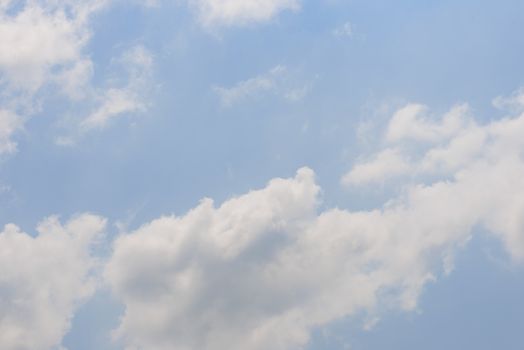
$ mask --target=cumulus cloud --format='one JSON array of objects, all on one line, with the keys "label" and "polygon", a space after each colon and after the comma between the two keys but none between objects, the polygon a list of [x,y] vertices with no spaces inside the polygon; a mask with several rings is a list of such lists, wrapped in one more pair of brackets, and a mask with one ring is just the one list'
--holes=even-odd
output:
[{"label": "cumulus cloud", "polygon": [[360,185],[371,182],[381,182],[386,178],[400,175],[404,175],[412,169],[409,162],[401,152],[397,149],[386,149],[373,156],[372,160],[356,164],[351,171],[344,175],[341,182],[346,185]]},{"label": "cumulus cloud", "polygon": [[[484,227],[502,240],[515,261],[524,260],[524,164],[522,151],[524,147],[524,114],[479,126],[471,117],[465,106],[456,107],[439,120],[419,116],[423,109],[410,106],[394,115],[384,137],[386,145],[395,144],[399,148],[382,151],[371,160],[376,164],[354,176],[356,184],[362,183],[365,174],[394,173],[399,176],[413,164],[416,156],[426,159],[433,157],[439,162],[450,162],[446,174],[433,172],[431,180],[408,178],[399,195],[375,210],[353,211],[338,209],[320,210],[321,194],[312,170],[303,167],[292,179],[272,179],[266,187],[231,199],[218,206],[207,198],[185,215],[161,217],[114,241],[114,252],[105,270],[105,276],[115,295],[125,306],[125,312],[115,335],[126,343],[129,349],[274,349],[297,349],[305,346],[313,329],[348,316],[365,313],[374,322],[387,309],[413,310],[425,285],[453,269],[453,258],[478,227]],[[478,142],[479,129],[486,134],[477,148],[468,146]],[[421,156],[416,152],[421,143],[428,149]]]},{"label": "cumulus cloud", "polygon": [[0,71],[2,75],[2,82],[15,89],[36,90],[44,84],[57,70],[62,74],[84,58],[81,52],[89,37],[88,17],[91,13],[101,7],[104,2],[97,0],[90,1],[26,1],[20,10],[13,10],[13,8],[21,5],[16,1],[5,1],[0,8]]},{"label": "cumulus cloud", "polygon": [[389,124],[386,136],[386,140],[390,142],[395,142],[405,140],[410,140],[432,142],[443,140],[454,135],[465,127],[470,118],[467,113],[469,109],[465,104],[456,106],[443,116],[441,120],[436,122],[428,118],[427,113],[427,107],[419,104],[409,104],[396,112],[393,116]]},{"label": "cumulus cloud", "polygon": [[[414,188],[402,201],[374,211],[354,212],[336,209],[318,212],[319,188],[310,169],[300,169],[295,178],[272,180],[267,187],[230,200],[217,207],[208,199],[184,216],[160,218],[117,240],[106,274],[115,294],[127,307],[117,334],[133,349],[288,349],[301,348],[308,342],[311,329],[362,311],[374,316],[382,307],[412,310],[424,285],[435,278],[434,273],[468,237],[475,220],[475,209],[455,205],[458,195],[452,189]],[[440,210],[445,203],[449,211]]]},{"label": "cumulus cloud", "polygon": [[269,21],[281,12],[287,10],[296,11],[300,9],[301,0],[189,0],[190,4],[196,9],[200,22],[205,26],[240,26]]},{"label": "cumulus cloud", "polygon": [[474,119],[467,104],[456,105],[443,115],[438,117],[428,115],[428,107],[420,104],[409,104],[394,113],[385,130],[382,144],[384,148],[375,154],[365,157],[356,163],[350,171],[343,176],[341,182],[346,185],[353,186],[385,182],[389,179],[405,176],[414,177],[433,174],[449,175],[460,166],[469,164],[472,157],[483,149],[486,138],[486,131],[490,126],[480,126]]},{"label": "cumulus cloud", "polygon": [[61,224],[56,217],[51,217],[40,223],[37,229],[38,234],[34,237],[21,231],[18,227],[12,224],[6,225],[0,235],[0,342],[4,350],[46,350],[57,347],[70,326],[72,315],[77,306],[94,292],[95,282],[91,274],[96,265],[96,260],[90,255],[90,248],[101,235],[105,225],[105,220],[92,215],[85,214],[72,219],[65,224]]},{"label": "cumulus cloud", "polygon": [[220,99],[222,105],[228,107],[245,100],[252,99],[269,94],[277,95],[289,101],[298,101],[303,99],[309,92],[312,86],[311,82],[305,83],[299,83],[290,70],[286,67],[281,65],[277,65],[265,73],[257,76],[237,83],[231,87],[227,87],[215,86],[213,89]]},{"label": "cumulus cloud", "polygon": [[44,86],[61,86],[62,93],[70,97],[80,95],[91,77],[92,63],[82,52],[89,38],[88,19],[91,13],[102,7],[103,1],[98,0],[82,1],[20,1],[5,0],[0,3],[0,102],[3,107],[0,113],[0,153],[12,153],[16,148],[16,143],[12,138],[16,130],[21,128],[28,117],[38,111],[38,104],[35,97]]},{"label": "cumulus cloud", "polygon": [[453,188],[455,192],[463,192],[463,197],[456,199],[464,206],[478,208],[478,219],[494,232],[500,234],[508,249],[517,260],[524,259],[524,222],[519,218],[524,209],[520,199],[524,194],[524,113],[518,92],[507,98],[499,97],[497,101],[511,103],[512,116],[482,124],[474,120],[467,105],[456,106],[439,118],[423,118],[421,114],[427,112],[427,107],[412,104],[400,109],[392,118],[385,132],[385,149],[370,157],[371,160],[358,163],[342,178],[342,182],[351,186],[381,182],[396,177],[403,186],[407,184],[423,186],[429,182],[444,188]]}]

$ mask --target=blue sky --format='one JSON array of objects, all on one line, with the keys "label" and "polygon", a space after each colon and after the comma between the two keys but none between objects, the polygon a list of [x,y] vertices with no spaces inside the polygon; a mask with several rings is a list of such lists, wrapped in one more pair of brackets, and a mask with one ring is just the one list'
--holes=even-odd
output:
[{"label": "blue sky", "polygon": [[0,1],[0,225],[0,315],[0,341],[6,349],[251,349],[493,349],[521,349],[524,312],[524,215],[524,97],[523,60],[524,4],[520,1],[482,1],[194,0],[182,1],[52,0]]}]

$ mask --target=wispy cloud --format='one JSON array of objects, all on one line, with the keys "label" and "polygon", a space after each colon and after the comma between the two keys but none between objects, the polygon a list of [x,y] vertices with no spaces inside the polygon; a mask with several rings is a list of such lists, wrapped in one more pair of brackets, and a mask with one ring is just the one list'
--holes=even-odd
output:
[{"label": "wispy cloud", "polygon": [[[115,117],[129,113],[137,113],[145,110],[147,106],[145,99],[148,79],[152,64],[152,55],[143,47],[137,46],[125,53],[113,64],[124,67],[127,82],[109,82],[108,78],[104,79],[106,86],[98,86],[93,82],[94,64],[85,50],[91,36],[90,18],[111,1],[90,0],[85,2],[67,1],[59,3],[54,1],[28,1],[21,4],[13,1],[4,1],[0,7],[0,101],[3,105],[0,121],[0,153],[12,153],[16,148],[16,142],[11,139],[30,117],[41,112],[42,99],[47,97],[63,99],[75,105],[72,119],[79,120],[82,113],[89,113],[82,121],[76,123],[77,130],[70,130],[67,136],[58,137],[58,144],[71,143],[87,132],[105,127]],[[68,129],[74,129],[73,125],[68,125]],[[92,109],[88,112],[84,108]]]},{"label": "wispy cloud", "polygon": [[147,110],[145,96],[146,86],[149,82],[151,71],[153,64],[153,57],[150,52],[142,46],[136,46],[123,54],[122,58],[118,60],[119,64],[123,65],[128,75],[128,79],[124,87],[118,88],[110,88],[107,90],[102,90],[98,92],[101,103],[97,109],[80,123],[80,128],[84,131],[88,131],[95,128],[104,128],[110,120],[126,113],[130,113],[143,111]]},{"label": "wispy cloud", "polygon": [[88,98],[89,104],[93,109],[85,116],[76,116],[66,125],[68,129],[68,134],[57,138],[57,143],[61,145],[67,145],[72,144],[90,132],[102,129],[106,127],[114,120],[120,117],[145,112],[148,108],[147,94],[151,86],[151,77],[154,61],[152,54],[144,47],[139,45],[132,48],[123,53],[121,57],[113,61],[113,65],[120,67],[123,71],[122,76],[114,81],[109,80],[108,86],[104,87],[91,89]]},{"label": "wispy cloud", "polygon": [[281,12],[287,10],[296,11],[300,9],[301,0],[268,0],[264,1],[254,0],[189,0],[190,5],[196,9],[200,23],[206,27],[227,26],[241,26],[269,21]]},{"label": "wispy cloud", "polygon": [[497,108],[504,110],[508,110],[514,112],[520,112],[524,110],[524,87],[512,93],[510,96],[499,96],[493,100],[493,105]]},{"label": "wispy cloud", "polygon": [[339,37],[352,37],[354,34],[353,25],[348,21],[336,28],[332,32],[334,36]]},{"label": "wispy cloud", "polygon": [[215,86],[213,89],[220,99],[223,106],[228,107],[246,100],[253,99],[269,94],[279,96],[290,101],[298,101],[302,99],[309,93],[312,88],[312,82],[301,82],[295,78],[291,71],[285,66],[277,65],[265,73],[243,81],[237,82],[233,87],[225,87]]},{"label": "wispy cloud", "polygon": [[16,142],[12,140],[13,134],[18,130],[22,128],[23,124],[23,119],[19,116],[10,111],[0,109],[0,154],[7,154],[12,153],[16,151],[17,146]]}]

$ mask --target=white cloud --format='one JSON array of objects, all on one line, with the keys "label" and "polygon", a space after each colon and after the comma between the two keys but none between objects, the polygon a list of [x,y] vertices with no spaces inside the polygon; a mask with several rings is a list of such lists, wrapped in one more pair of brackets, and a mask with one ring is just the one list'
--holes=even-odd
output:
[{"label": "white cloud", "polygon": [[18,130],[22,128],[22,118],[10,111],[0,109],[0,155],[12,153],[16,151],[17,145],[12,139],[13,134]]},{"label": "white cloud", "polygon": [[[125,68],[128,80],[122,83],[120,79],[102,78],[104,86],[96,86],[93,81],[94,65],[85,50],[91,35],[90,18],[107,4],[110,0],[93,0],[81,1],[73,0],[59,1],[51,0],[41,1],[31,0],[22,3],[15,1],[3,1],[0,6],[0,102],[10,110],[24,118],[17,119],[25,121],[31,116],[40,111],[39,107],[42,96],[65,98],[73,103],[75,117],[71,118],[75,122],[61,121],[71,129],[70,135],[59,138],[61,143],[73,143],[78,135],[94,129],[100,129],[106,126],[111,119],[124,114],[142,112],[147,108],[146,98],[147,82],[152,64],[152,57],[145,48],[138,46],[124,53],[117,63]],[[0,131],[3,144],[13,149],[14,143],[3,135],[11,136],[13,131]],[[82,122],[77,120],[83,115],[88,114]]]},{"label": "white cloud", "polygon": [[129,113],[146,110],[140,101],[139,97],[132,92],[126,89],[111,89],[104,91],[101,105],[91,114],[81,122],[80,126],[82,130],[88,131],[95,128],[102,128],[106,126],[109,120],[119,116],[125,113]]},{"label": "white cloud", "polygon": [[240,26],[269,21],[281,12],[286,10],[297,11],[300,9],[301,0],[189,0],[190,4],[195,7],[199,17],[200,22],[205,26],[209,27],[214,26]]},{"label": "white cloud", "polygon": [[464,127],[469,121],[467,113],[468,109],[468,105],[459,105],[453,108],[443,117],[441,122],[435,122],[426,117],[427,111],[427,107],[419,104],[409,104],[395,113],[389,124],[386,136],[386,140],[390,142],[396,142],[410,140],[425,142],[436,142],[452,136]]},{"label": "white cloud", "polygon": [[53,78],[55,82],[60,88],[61,92],[73,100],[80,100],[87,97],[90,92],[90,88],[89,84],[94,72],[93,62],[89,59],[80,59],[72,65],[55,76]]},{"label": "white cloud", "polygon": [[[475,220],[475,209],[461,206],[454,200],[460,195],[450,189],[414,188],[405,200],[380,210],[365,212],[352,212],[335,209],[317,213],[319,189],[310,169],[301,169],[293,179],[275,179],[265,188],[228,201],[217,208],[207,199],[183,217],[163,217],[143,226],[136,231],[118,238],[105,274],[115,294],[127,307],[116,335],[124,340],[131,349],[266,349],[296,349],[305,345],[313,328],[361,311],[374,315],[382,306],[411,310],[416,307],[417,298],[426,282],[434,279],[433,272],[455,248],[467,240]],[[447,210],[440,209],[443,204],[447,204]]]},{"label": "white cloud", "polygon": [[464,104],[456,106],[439,118],[427,118],[428,107],[417,104],[409,104],[394,113],[385,131],[384,140],[380,142],[384,148],[374,155],[366,157],[370,160],[358,161],[349,172],[343,176],[341,182],[346,185],[351,186],[378,183],[383,183],[389,179],[405,175],[415,178],[427,175],[451,175],[461,167],[467,165],[489,145],[489,130],[494,124],[484,126],[478,125],[472,117],[468,106]]},{"label": "white cloud", "polygon": [[54,1],[27,1],[19,11],[9,11],[10,7],[15,5],[15,1],[7,1],[0,9],[0,70],[3,82],[13,89],[34,91],[41,87],[57,71],[61,74],[80,60],[84,59],[82,51],[89,37],[89,32],[87,24],[87,16],[101,5],[102,1],[87,1],[83,2],[69,1],[58,3]]},{"label": "white cloud", "polygon": [[38,235],[34,237],[20,231],[18,227],[12,224],[7,225],[0,233],[0,315],[0,342],[3,350],[46,350],[58,346],[62,338],[69,328],[73,313],[79,304],[93,293],[95,285],[91,272],[96,266],[96,262],[90,254],[90,248],[105,227],[105,220],[92,215],[81,215],[69,221],[64,225],[60,224],[55,216],[40,223],[37,229]]},{"label": "white cloud", "polygon": [[72,126],[71,134],[65,137],[58,138],[57,143],[65,145],[73,143],[80,137],[87,133],[96,129],[103,129],[114,119],[130,114],[145,112],[148,108],[147,97],[147,92],[149,89],[153,64],[153,56],[147,49],[140,45],[131,48],[123,53],[121,57],[115,60],[114,64],[120,66],[125,71],[122,75],[127,77],[116,82],[110,82],[110,86],[91,90],[89,97],[95,104],[93,110],[80,120],[75,120]]},{"label": "white cloud", "polygon": [[212,88],[219,97],[223,106],[229,107],[246,99],[252,99],[269,93],[280,96],[289,101],[295,102],[303,99],[308,94],[311,89],[312,83],[299,84],[293,76],[293,75],[287,67],[281,65],[277,65],[264,74],[237,83],[231,87],[221,87],[217,86]]},{"label": "white cloud", "polygon": [[411,170],[411,164],[404,157],[398,149],[386,149],[376,155],[372,160],[356,164],[342,179],[342,183],[345,185],[360,185],[371,182],[382,182],[388,178],[404,175]]},{"label": "white cloud", "polygon": [[147,109],[144,93],[147,90],[145,86],[149,83],[150,76],[153,63],[153,57],[151,53],[142,46],[136,46],[125,52],[119,60],[119,64],[123,65],[127,71],[128,79],[124,86],[120,88],[111,88],[107,90],[102,90],[98,93],[102,102],[96,110],[80,123],[81,130],[87,131],[94,128],[104,128],[110,120],[127,113],[142,112]]},{"label": "white cloud", "polygon": [[86,96],[94,67],[91,61],[83,52],[90,36],[89,23],[89,16],[104,5],[105,0],[73,1],[39,1],[31,0],[22,2],[5,0],[0,3],[0,103],[4,106],[0,114],[0,153],[12,153],[16,148],[16,144],[12,139],[14,132],[22,128],[25,121],[32,115],[40,111],[38,93],[45,88],[53,87],[45,93],[56,90],[69,98],[78,99]]},{"label": "white cloud", "polygon": [[[397,133],[395,143],[408,139],[430,145],[430,151],[448,144],[448,150],[470,148],[458,156],[437,156],[453,164],[442,177],[438,176],[428,183],[407,181],[400,195],[374,210],[352,211],[337,209],[319,211],[320,191],[309,168],[301,169],[292,179],[274,179],[264,188],[229,200],[217,207],[208,198],[184,216],[162,217],[118,238],[114,244],[114,253],[104,273],[115,295],[125,306],[125,312],[116,334],[132,349],[182,350],[189,349],[296,349],[305,346],[313,329],[344,317],[364,313],[374,323],[384,310],[392,308],[411,310],[417,307],[418,297],[426,284],[452,269],[454,255],[469,239],[477,227],[483,227],[502,239],[515,261],[524,261],[524,136],[524,114],[481,126],[468,119],[467,123],[456,123],[469,115],[466,108],[454,108],[439,121],[413,119],[419,126]],[[379,153],[373,160],[385,159],[386,165],[417,155],[405,147]],[[391,172],[391,166],[378,167],[369,173]],[[488,134],[485,138],[472,137],[481,128]],[[400,121],[397,113],[391,123]]]},{"label": "white cloud", "polygon": [[230,106],[239,100],[275,89],[275,81],[286,69],[282,66],[276,66],[267,73],[244,81],[239,82],[234,86],[229,88],[223,87],[215,87],[214,90],[219,96],[223,105]]},{"label": "white cloud", "polygon": [[503,96],[499,96],[493,100],[493,105],[497,108],[504,110],[508,110],[514,112],[522,112],[524,109],[524,88],[521,88],[513,93],[510,97]]},{"label": "white cloud", "polygon": [[[478,207],[478,219],[494,232],[498,233],[515,259],[524,259],[524,222],[519,218],[524,211],[524,206],[519,198],[524,197],[524,113],[481,125],[471,118],[469,110],[466,106],[454,107],[439,120],[431,121],[417,117],[422,107],[415,105],[409,105],[395,113],[386,132],[385,138],[389,141],[386,149],[371,157],[371,161],[356,164],[342,179],[345,184],[355,184],[383,182],[390,177],[406,175],[403,184],[409,183],[413,186],[427,182],[439,183],[441,188],[454,188],[456,192],[463,192],[463,198],[455,199],[464,206]],[[390,149],[393,145],[397,151],[392,156]],[[519,96],[516,92],[510,100],[514,100]],[[416,141],[405,145],[406,140]],[[391,168],[399,170],[391,172]],[[362,170],[369,170],[367,174]]]}]

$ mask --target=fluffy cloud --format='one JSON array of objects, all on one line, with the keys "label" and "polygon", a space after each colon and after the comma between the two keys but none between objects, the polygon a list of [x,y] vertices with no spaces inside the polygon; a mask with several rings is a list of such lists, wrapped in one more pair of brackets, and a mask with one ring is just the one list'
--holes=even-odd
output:
[{"label": "fluffy cloud", "polygon": [[[405,199],[383,209],[367,212],[352,212],[335,209],[317,213],[319,189],[310,169],[300,169],[295,178],[272,180],[266,188],[229,200],[216,209],[210,200],[205,200],[185,216],[160,218],[117,240],[106,274],[115,294],[127,306],[117,335],[125,340],[131,349],[271,349],[296,349],[305,345],[313,328],[358,312],[374,315],[382,307],[392,307],[410,310],[416,306],[417,298],[426,282],[433,279],[439,265],[449,262],[455,249],[467,240],[475,220],[474,209],[453,204],[460,195],[450,189],[416,188]],[[444,203],[450,211],[439,210]]]},{"label": "fluffy cloud", "polygon": [[96,266],[96,262],[90,254],[90,248],[100,235],[105,225],[105,221],[98,217],[86,214],[77,217],[62,225],[55,216],[47,219],[37,227],[38,235],[33,237],[21,231],[16,225],[8,224],[0,234],[0,315],[0,342],[4,350],[45,350],[58,346],[69,327],[73,312],[78,305],[93,293],[95,284],[91,272]]},{"label": "fluffy cloud", "polygon": [[[378,183],[383,183],[392,178],[396,178],[408,175],[415,178],[426,175],[450,175],[462,165],[469,165],[472,157],[485,148],[486,132],[496,124],[481,126],[476,123],[470,112],[469,107],[465,104],[455,106],[449,111],[439,118],[428,116],[428,107],[418,104],[409,104],[395,112],[388,124],[383,137],[385,147],[377,153],[366,157],[355,164],[351,170],[343,176],[342,183],[349,186]],[[502,141],[503,136],[498,140]]]},{"label": "fluffy cloud", "polygon": [[449,190],[463,195],[455,200],[465,207],[476,208],[477,221],[500,236],[515,259],[519,260],[524,259],[524,221],[520,218],[524,212],[524,205],[521,199],[524,195],[524,117],[521,93],[517,92],[508,98],[498,97],[495,104],[507,106],[516,115],[484,124],[475,121],[467,105],[456,106],[439,118],[423,117],[428,108],[420,105],[409,105],[396,112],[385,131],[385,149],[370,157],[370,160],[358,163],[341,179],[344,184],[352,186],[377,183],[384,183],[393,178],[403,186],[425,186],[430,183],[432,187]]},{"label": "fluffy cloud", "polygon": [[0,7],[0,68],[3,83],[8,84],[11,88],[35,91],[44,84],[56,70],[60,70],[62,74],[76,64],[83,57],[82,50],[89,36],[87,22],[88,16],[102,5],[102,1],[26,1],[20,10],[12,9],[21,5],[14,1],[4,1]]},{"label": "fluffy cloud", "polygon": [[387,149],[377,154],[376,154],[372,160],[357,164],[354,168],[343,177],[341,182],[346,185],[361,185],[370,182],[381,182],[387,177],[391,177],[399,175],[403,175],[410,171],[411,167],[408,161],[402,153],[397,149]]},{"label": "fluffy cloud", "polygon": [[430,142],[435,142],[443,140],[454,135],[465,127],[469,120],[467,113],[468,109],[468,105],[460,105],[453,108],[443,116],[441,121],[437,122],[430,120],[425,115],[427,112],[427,106],[416,104],[409,104],[395,113],[392,118],[389,124],[386,136],[386,140],[392,143],[405,140],[410,140]]},{"label": "fluffy cloud", "polygon": [[[435,121],[419,116],[423,108],[408,106],[393,117],[384,137],[398,147],[395,151],[382,153],[373,158],[374,163],[387,162],[385,166],[375,166],[354,176],[356,183],[362,183],[365,173],[391,172],[392,159],[402,159],[402,167],[411,168],[421,143],[428,149],[420,157],[446,163],[447,173],[433,172],[431,181],[409,177],[399,195],[375,210],[353,211],[338,209],[319,210],[321,189],[316,185],[313,170],[301,168],[293,179],[274,179],[264,188],[229,200],[217,207],[207,198],[184,216],[162,217],[118,238],[114,244],[114,253],[104,273],[115,295],[125,306],[125,312],[115,335],[124,341],[130,349],[254,349],[299,349],[307,344],[311,330],[347,316],[365,313],[372,320],[389,308],[408,310],[416,309],[418,297],[427,283],[452,270],[454,254],[469,240],[476,227],[483,227],[502,239],[514,260],[524,260],[524,165],[522,157],[524,146],[524,115],[479,126],[471,119],[465,106],[455,107],[440,120]],[[475,147],[479,130],[485,133],[484,142]],[[393,171],[399,177],[404,171]]]},{"label": "fluffy cloud", "polygon": [[231,87],[223,87],[217,86],[212,88],[219,97],[222,105],[228,107],[247,99],[252,99],[270,93],[281,97],[289,101],[297,101],[302,99],[308,94],[312,84],[306,83],[299,84],[296,79],[287,67],[281,65],[277,65],[265,73],[257,76],[237,83]]},{"label": "fluffy cloud", "polygon": [[205,26],[236,26],[268,21],[284,10],[288,10],[297,11],[300,7],[301,0],[189,0],[191,5],[196,8],[201,23]]},{"label": "fluffy cloud", "polygon": [[83,55],[82,51],[89,37],[88,16],[102,5],[102,1],[26,1],[21,4],[19,1],[5,0],[0,3],[0,102],[3,108],[0,114],[0,153],[12,153],[16,148],[16,144],[12,139],[14,132],[22,127],[24,121],[38,109],[34,97],[42,87],[51,84],[63,86],[63,91],[69,96],[83,90],[91,75],[91,61]]},{"label": "fluffy cloud", "polygon": [[[265,330],[257,329],[286,308],[294,293],[279,281],[273,280],[270,263],[281,253],[282,248],[295,240],[309,220],[313,219],[318,187],[314,184],[312,170],[302,169],[293,180],[275,179],[266,188],[228,201],[215,210],[212,200],[203,200],[201,204],[183,217],[164,217],[144,226],[132,234],[120,237],[115,244],[115,251],[105,273],[115,293],[126,305],[126,312],[118,333],[132,348],[179,349],[210,349],[247,347],[255,350],[266,344]],[[271,348],[280,348],[275,338]],[[288,345],[287,335],[283,335],[282,342]]]}]

